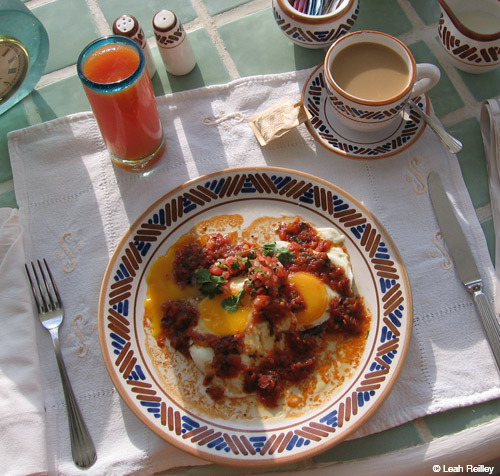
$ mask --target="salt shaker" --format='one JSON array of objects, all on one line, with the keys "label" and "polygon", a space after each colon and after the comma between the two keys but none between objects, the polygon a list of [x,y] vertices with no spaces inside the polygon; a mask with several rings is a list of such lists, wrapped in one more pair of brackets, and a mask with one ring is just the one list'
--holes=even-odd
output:
[{"label": "salt shaker", "polygon": [[153,17],[153,26],[158,47],[163,61],[168,72],[174,75],[183,75],[188,73],[196,66],[196,61],[191,44],[182,24],[171,10],[161,10]]},{"label": "salt shaker", "polygon": [[116,19],[113,24],[113,30],[114,34],[129,37],[138,43],[141,47],[145,55],[147,68],[150,78],[152,78],[156,72],[155,64],[144,32],[137,19],[133,15],[125,14]]}]

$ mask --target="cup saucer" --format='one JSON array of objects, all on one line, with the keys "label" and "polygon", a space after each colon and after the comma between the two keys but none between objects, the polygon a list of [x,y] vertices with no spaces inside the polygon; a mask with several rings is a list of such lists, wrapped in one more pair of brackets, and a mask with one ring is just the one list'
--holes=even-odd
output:
[{"label": "cup saucer", "polygon": [[[321,64],[314,70],[305,83],[302,93],[302,100],[312,117],[306,124],[308,129],[315,140],[328,149],[336,153],[350,158],[367,159],[375,159],[388,157],[404,150],[417,141],[423,132],[426,125],[422,119],[412,113],[403,113],[399,122],[379,131],[367,132],[356,131],[342,124],[335,114],[327,98],[328,93],[325,86],[324,71],[324,66]],[[420,108],[429,113],[430,103],[428,97],[424,94],[414,100]]]}]

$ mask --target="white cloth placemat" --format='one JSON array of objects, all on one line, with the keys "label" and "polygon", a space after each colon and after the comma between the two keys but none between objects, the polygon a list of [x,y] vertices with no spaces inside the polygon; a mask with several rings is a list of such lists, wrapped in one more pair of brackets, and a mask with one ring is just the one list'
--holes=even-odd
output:
[{"label": "white cloth placemat", "polygon": [[495,308],[496,314],[500,313],[500,97],[490,99],[484,102],[481,109],[481,129],[487,162],[489,182],[490,201],[496,238],[495,247]]},{"label": "white cloth placemat", "polygon": [[[171,467],[205,463],[165,444],[138,421],[114,390],[101,357],[96,326],[99,287],[108,261],[122,235],[147,207],[174,187],[200,175],[229,167],[268,165],[292,168],[322,177],[350,192],[375,214],[395,240],[407,267],[414,297],[414,331],[406,365],[395,388],[376,415],[354,437],[384,430],[424,415],[500,397],[500,379],[471,298],[458,279],[439,232],[427,191],[426,176],[430,170],[438,171],[456,206],[486,284],[486,292],[492,297],[494,271],[483,234],[466,189],[456,157],[448,153],[429,128],[415,144],[395,156],[379,160],[353,160],[334,154],[313,140],[304,125],[261,149],[245,119],[287,97],[296,102],[311,70],[235,80],[231,84],[178,93],[157,99],[167,139],[167,152],[159,167],[147,177],[113,168],[91,113],[82,113],[10,133],[9,148],[19,212],[24,229],[24,243],[27,259],[46,258],[52,267],[66,307],[66,318],[61,334],[63,352],[79,403],[97,447],[98,461],[85,475],[150,473]],[[48,335],[36,328],[46,411],[48,465],[51,472],[68,475],[81,473],[71,461],[63,397]]]}]

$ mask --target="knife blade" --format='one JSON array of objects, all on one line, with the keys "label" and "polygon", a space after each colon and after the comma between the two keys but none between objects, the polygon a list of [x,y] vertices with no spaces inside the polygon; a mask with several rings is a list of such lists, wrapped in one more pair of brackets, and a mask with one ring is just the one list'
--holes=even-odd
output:
[{"label": "knife blade", "polygon": [[497,364],[500,371],[500,323],[492,308],[489,300],[483,291],[483,282],[465,235],[455,215],[452,204],[445,191],[440,178],[436,172],[432,171],[428,177],[428,183],[431,200],[440,229],[454,262],[459,278],[472,295],[480,317],[491,349]]}]

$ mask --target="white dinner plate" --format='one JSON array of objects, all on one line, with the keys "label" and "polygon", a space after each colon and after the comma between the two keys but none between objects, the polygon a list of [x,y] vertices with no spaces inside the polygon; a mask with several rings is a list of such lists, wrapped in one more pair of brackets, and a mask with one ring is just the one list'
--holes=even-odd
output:
[{"label": "white dinner plate", "polygon": [[[390,237],[378,221],[361,203],[338,187],[317,177],[288,169],[271,167],[254,167],[223,170],[189,181],[166,195],[148,208],[125,234],[110,260],[102,283],[98,317],[100,342],[105,363],[113,382],[124,401],[143,423],[166,441],[194,455],[218,463],[239,466],[268,466],[292,462],[311,457],[341,442],[371,418],[391,390],[400,372],[408,350],[412,325],[412,298],[407,274],[399,253]],[[293,416],[286,414],[264,419],[238,419],[229,415],[215,419],[180,401],[158,375],[145,347],[146,338],[143,321],[147,274],[156,258],[166,253],[169,247],[201,220],[226,213],[237,213],[250,221],[259,216],[299,215],[317,227],[334,227],[345,235],[345,246],[350,254],[356,287],[372,317],[369,331],[361,361],[331,399],[314,408]]]}]

